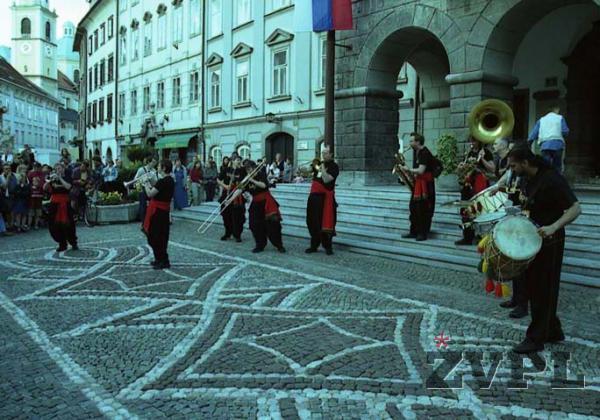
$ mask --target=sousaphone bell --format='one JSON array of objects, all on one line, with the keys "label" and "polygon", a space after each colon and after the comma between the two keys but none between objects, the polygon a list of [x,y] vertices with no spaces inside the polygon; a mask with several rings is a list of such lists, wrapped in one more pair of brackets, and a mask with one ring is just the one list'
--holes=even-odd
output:
[{"label": "sousaphone bell", "polygon": [[470,132],[473,137],[484,144],[489,144],[494,143],[497,139],[507,137],[513,132],[515,121],[513,112],[509,105],[503,101],[494,99],[489,99],[481,102],[472,109],[467,119]]}]

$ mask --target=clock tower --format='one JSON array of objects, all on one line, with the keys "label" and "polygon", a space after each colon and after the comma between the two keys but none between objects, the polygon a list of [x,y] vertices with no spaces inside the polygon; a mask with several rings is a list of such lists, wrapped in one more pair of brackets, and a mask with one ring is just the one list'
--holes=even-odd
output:
[{"label": "clock tower", "polygon": [[50,10],[49,0],[14,0],[11,10],[12,18],[12,65],[26,78],[46,91],[53,96],[58,98],[58,81],[56,52],[57,48],[56,31],[56,22],[57,16],[55,12]]}]

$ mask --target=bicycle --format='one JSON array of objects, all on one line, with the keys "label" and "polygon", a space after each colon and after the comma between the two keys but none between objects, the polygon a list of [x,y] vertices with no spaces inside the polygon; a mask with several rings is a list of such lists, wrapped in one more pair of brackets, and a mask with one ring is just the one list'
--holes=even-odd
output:
[{"label": "bicycle", "polygon": [[95,227],[98,223],[97,194],[97,190],[92,190],[90,195],[86,191],[86,201],[85,205],[84,218],[83,217],[84,222],[87,227]]}]

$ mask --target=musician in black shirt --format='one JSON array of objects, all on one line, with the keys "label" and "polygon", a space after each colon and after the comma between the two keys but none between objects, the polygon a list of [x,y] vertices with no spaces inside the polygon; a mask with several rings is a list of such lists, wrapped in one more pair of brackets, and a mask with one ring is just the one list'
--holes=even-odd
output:
[{"label": "musician in black shirt", "polygon": [[310,194],[307,203],[307,211],[306,222],[311,238],[311,244],[309,248],[304,251],[307,253],[312,253],[317,251],[318,247],[322,244],[328,256],[333,254],[332,245],[332,237],[335,236],[336,212],[337,204],[335,200],[335,182],[339,174],[339,166],[335,162],[328,146],[322,152],[322,160],[317,167],[313,166],[313,177]]},{"label": "musician in black shirt", "polygon": [[[267,238],[281,253],[285,253],[286,251],[282,243],[281,215],[279,211],[279,205],[269,191],[267,176],[265,172],[261,170],[249,181],[247,189],[252,195],[252,202],[249,209],[249,225],[255,240],[256,245],[252,252],[257,253],[262,252],[267,244]],[[247,173],[251,173],[257,166],[255,162],[249,160],[246,163],[246,169]]]},{"label": "musician in black shirt", "polygon": [[54,171],[46,181],[43,189],[51,194],[50,199],[51,203],[49,207],[49,231],[52,237],[59,245],[56,251],[61,252],[67,250],[67,243],[71,244],[73,251],[78,249],[75,223],[73,210],[70,204],[69,193],[72,187],[72,181],[69,175],[65,171],[64,164],[58,163],[54,167]]},{"label": "musician in black shirt", "polygon": [[171,176],[172,168],[172,162],[168,160],[163,160],[160,165],[159,174],[159,179],[153,187],[148,179],[144,185],[147,196],[151,199],[145,215],[144,226],[144,231],[147,235],[148,243],[151,247],[153,251],[155,259],[152,263],[154,269],[161,269],[170,268],[170,263],[167,251],[170,231],[170,207],[174,192],[175,184],[173,177]]},{"label": "musician in black shirt", "polygon": [[411,133],[410,144],[415,153],[413,163],[413,168],[403,167],[404,171],[414,176],[414,186],[409,204],[410,218],[410,230],[408,234],[403,234],[402,238],[416,238],[417,241],[425,241],[430,233],[432,221],[435,209],[435,182],[433,174],[433,156],[427,147],[424,146],[425,139],[420,133]]},{"label": "musician in black shirt", "polygon": [[578,201],[564,177],[540,158],[535,156],[528,148],[515,148],[509,155],[509,165],[515,175],[527,178],[523,209],[529,212],[530,219],[539,226],[538,232],[543,239],[542,248],[528,267],[525,276],[531,304],[531,322],[527,330],[526,339],[513,349],[516,353],[530,353],[544,350],[544,343],[555,343],[565,339],[557,313],[558,295],[565,240],[565,226],[574,221],[582,212]]}]

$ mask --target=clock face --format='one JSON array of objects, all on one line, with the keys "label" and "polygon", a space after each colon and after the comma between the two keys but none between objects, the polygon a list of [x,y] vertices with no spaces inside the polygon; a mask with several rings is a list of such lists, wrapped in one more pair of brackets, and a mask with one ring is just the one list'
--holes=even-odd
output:
[{"label": "clock face", "polygon": [[31,45],[28,43],[23,43],[21,46],[21,52],[25,54],[26,54],[30,53],[31,49]]},{"label": "clock face", "polygon": [[52,56],[52,52],[53,52],[51,47],[47,46],[46,45],[45,52],[47,57],[51,57]]}]

